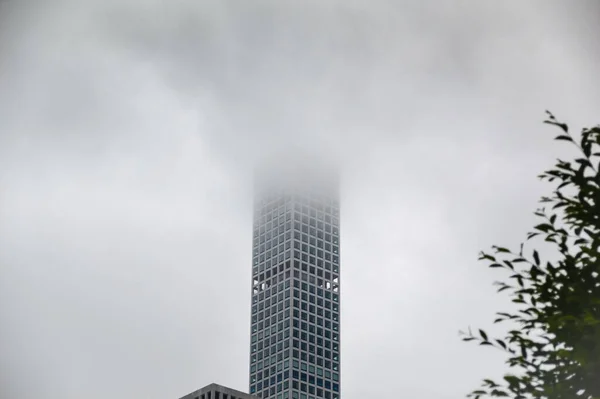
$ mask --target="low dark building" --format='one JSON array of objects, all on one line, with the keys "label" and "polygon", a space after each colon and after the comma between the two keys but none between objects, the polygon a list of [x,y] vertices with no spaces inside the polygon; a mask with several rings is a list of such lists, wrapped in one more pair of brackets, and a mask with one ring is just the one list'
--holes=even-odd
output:
[{"label": "low dark building", "polygon": [[182,397],[181,399],[257,399],[257,397],[248,394],[213,383],[207,386]]}]

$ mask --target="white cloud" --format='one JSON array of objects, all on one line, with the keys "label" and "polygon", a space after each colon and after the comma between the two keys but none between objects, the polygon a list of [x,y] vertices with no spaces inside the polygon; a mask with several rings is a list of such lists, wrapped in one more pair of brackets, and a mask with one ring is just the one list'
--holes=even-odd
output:
[{"label": "white cloud", "polygon": [[279,143],[334,148],[344,165],[342,226],[343,298],[343,392],[346,399],[400,392],[404,396],[456,398],[476,386],[480,378],[503,371],[502,359],[490,352],[461,343],[456,330],[472,325],[487,325],[506,302],[490,285],[495,276],[475,261],[478,251],[494,244],[516,245],[529,229],[536,200],[545,188],[534,177],[564,150],[551,141],[552,130],[540,123],[545,107],[578,127],[595,123],[599,105],[594,2],[537,2],[507,6],[469,1],[437,3],[434,9],[417,2],[255,2],[251,4],[219,1],[62,1],[29,6],[3,6],[2,50],[0,85],[0,371],[2,388],[13,397],[89,398],[172,398],[214,381],[244,390],[247,384],[250,262],[250,162],[254,155]]}]

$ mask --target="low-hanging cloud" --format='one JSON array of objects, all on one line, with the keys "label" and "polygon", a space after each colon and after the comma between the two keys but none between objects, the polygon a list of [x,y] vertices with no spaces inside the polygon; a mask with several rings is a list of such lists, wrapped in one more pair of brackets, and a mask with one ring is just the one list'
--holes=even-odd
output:
[{"label": "low-hanging cloud", "polygon": [[343,394],[346,399],[381,396],[395,391],[406,397],[451,398],[463,395],[483,377],[503,371],[502,357],[462,344],[455,333],[470,324],[487,324],[506,301],[493,293],[491,274],[475,261],[478,250],[494,243],[516,245],[532,222],[531,212],[544,188],[534,177],[563,150],[550,141],[552,131],[540,123],[546,107],[577,127],[598,123],[600,49],[596,43],[600,10],[596,1],[493,4],[474,1],[406,2],[378,1],[211,1],[58,0],[43,2],[0,2],[0,392],[7,397],[91,398],[114,397],[175,398],[213,381],[244,390],[247,385],[251,212],[251,165],[276,149],[318,150],[340,160],[343,166],[342,200]]}]

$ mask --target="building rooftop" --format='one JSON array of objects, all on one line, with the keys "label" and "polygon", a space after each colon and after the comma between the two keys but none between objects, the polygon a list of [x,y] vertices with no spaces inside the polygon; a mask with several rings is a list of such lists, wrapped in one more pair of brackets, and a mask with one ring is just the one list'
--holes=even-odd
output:
[{"label": "building rooftop", "polygon": [[207,386],[186,395],[179,399],[257,399],[257,397],[246,393],[229,388],[214,383]]}]

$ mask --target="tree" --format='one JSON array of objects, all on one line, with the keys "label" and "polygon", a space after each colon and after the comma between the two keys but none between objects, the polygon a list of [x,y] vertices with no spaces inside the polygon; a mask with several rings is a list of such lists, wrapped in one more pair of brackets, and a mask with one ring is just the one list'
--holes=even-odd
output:
[{"label": "tree", "polygon": [[[542,207],[534,213],[540,220],[517,252],[495,245],[489,253],[482,252],[479,259],[488,263],[489,267],[508,273],[504,280],[495,282],[499,292],[507,291],[516,308],[515,312],[499,312],[494,323],[511,322],[511,330],[501,339],[491,338],[484,330],[462,333],[462,340],[477,342],[481,345],[495,347],[507,353],[510,372],[504,376],[504,381],[483,380],[482,386],[467,396],[474,398],[495,397],[561,399],[600,399],[600,131],[600,126],[582,130],[579,140],[572,136],[567,125],[558,121],[549,111],[545,122],[561,130],[556,140],[576,146],[581,156],[570,162],[558,160],[554,167],[538,177],[552,183],[555,188],[550,196],[541,198]],[[544,261],[536,249],[524,249],[541,238],[556,251],[558,258],[554,261]]]}]

